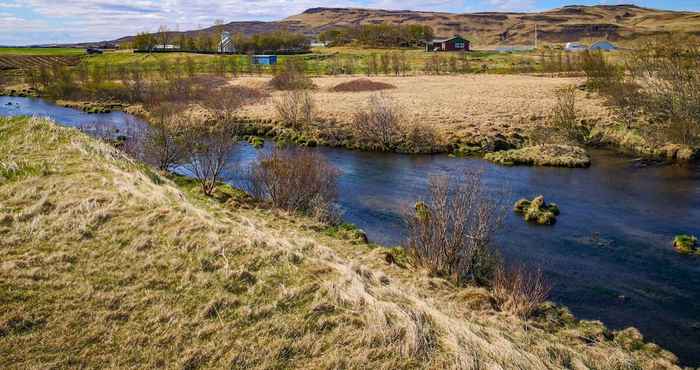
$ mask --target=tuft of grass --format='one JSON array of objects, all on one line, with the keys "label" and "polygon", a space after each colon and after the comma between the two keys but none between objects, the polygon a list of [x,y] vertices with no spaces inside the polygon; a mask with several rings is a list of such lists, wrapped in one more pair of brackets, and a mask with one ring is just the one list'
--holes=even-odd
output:
[{"label": "tuft of grass", "polygon": [[679,235],[674,238],[673,243],[674,248],[678,253],[683,254],[696,254],[700,255],[700,248],[698,245],[698,238],[694,236],[690,235]]},{"label": "tuft of grass", "polygon": [[506,166],[522,165],[535,166],[547,166],[577,168],[582,168],[589,167],[591,163],[590,158],[584,149],[576,146],[564,145],[547,144],[545,145],[538,145],[517,149],[487,153],[484,157],[485,159],[498,164]]}]

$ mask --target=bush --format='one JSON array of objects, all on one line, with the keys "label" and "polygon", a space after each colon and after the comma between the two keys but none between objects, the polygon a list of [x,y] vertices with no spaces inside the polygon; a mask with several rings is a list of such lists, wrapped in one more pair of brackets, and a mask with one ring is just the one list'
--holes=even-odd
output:
[{"label": "bush", "polygon": [[552,287],[544,280],[541,270],[531,271],[522,266],[511,268],[499,267],[496,272],[492,287],[493,294],[497,305],[501,310],[509,312],[525,320],[530,317],[535,310],[546,300]]},{"label": "bush", "polygon": [[388,97],[381,95],[373,95],[369,100],[367,107],[357,112],[354,116],[351,125],[352,132],[359,140],[369,144],[372,148],[385,151],[390,151],[399,140],[401,133],[401,124],[403,118],[399,110]]},{"label": "bush", "polygon": [[251,167],[248,177],[248,190],[256,199],[264,201],[270,201],[275,207],[316,217],[324,222],[335,223],[338,219],[334,205],[337,195],[337,179],[339,175],[339,171],[325,160],[320,154],[311,151],[300,149],[277,149],[271,153],[263,155]]},{"label": "bush", "polygon": [[572,85],[556,90],[557,103],[554,108],[550,120],[550,124],[554,131],[554,135],[550,134],[550,138],[553,138],[561,143],[568,144],[581,144],[586,142],[588,134],[588,129],[579,123],[576,105],[576,87]]},{"label": "bush", "polygon": [[634,79],[643,87],[638,90],[643,110],[651,115],[654,128],[662,131],[666,139],[675,143],[694,146],[700,144],[700,46],[699,42],[675,36],[655,39],[645,43],[629,57],[627,65]]},{"label": "bush", "polygon": [[178,130],[178,116],[183,112],[179,107],[169,104],[158,104],[160,105],[148,107],[152,117],[143,139],[143,155],[146,162],[154,165],[163,171],[168,171],[175,165],[181,162],[183,156],[181,141]]},{"label": "bush", "polygon": [[188,123],[182,130],[182,140],[186,167],[200,184],[203,194],[212,195],[225,170],[231,167],[230,159],[235,149],[237,142],[234,138],[240,131],[240,125],[234,121],[226,120],[208,122],[201,118],[194,116],[189,116]]},{"label": "bush", "polygon": [[504,214],[504,209],[498,202],[490,200],[486,196],[479,172],[468,172],[462,177],[450,179],[444,176],[431,177],[428,201],[416,203],[415,209],[408,213],[405,218],[408,228],[407,251],[415,260],[418,265],[428,268],[434,274],[448,277],[459,283],[474,283],[486,286],[492,279],[500,263],[500,259],[492,243],[495,232],[500,227]]},{"label": "bush", "polygon": [[285,93],[275,101],[275,107],[278,117],[285,126],[300,130],[308,127],[313,123],[315,110],[315,104],[312,95],[306,90],[293,90]]},{"label": "bush", "polygon": [[315,86],[310,78],[305,75],[305,67],[303,61],[298,61],[290,58],[285,60],[283,67],[277,75],[270,80],[270,86],[278,90],[294,90],[313,89]]}]

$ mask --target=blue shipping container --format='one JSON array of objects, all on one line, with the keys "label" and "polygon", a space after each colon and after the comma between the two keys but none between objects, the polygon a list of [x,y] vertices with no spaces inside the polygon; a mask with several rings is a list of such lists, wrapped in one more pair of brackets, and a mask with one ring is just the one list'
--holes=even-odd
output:
[{"label": "blue shipping container", "polygon": [[277,64],[277,56],[275,55],[254,55],[253,58],[253,64],[268,65],[272,65]]}]

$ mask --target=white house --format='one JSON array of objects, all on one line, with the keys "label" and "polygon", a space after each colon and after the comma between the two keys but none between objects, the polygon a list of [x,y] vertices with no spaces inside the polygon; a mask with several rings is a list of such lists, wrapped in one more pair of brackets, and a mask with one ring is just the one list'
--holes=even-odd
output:
[{"label": "white house", "polygon": [[563,50],[571,52],[576,52],[588,50],[588,48],[586,45],[576,42],[567,42]]}]

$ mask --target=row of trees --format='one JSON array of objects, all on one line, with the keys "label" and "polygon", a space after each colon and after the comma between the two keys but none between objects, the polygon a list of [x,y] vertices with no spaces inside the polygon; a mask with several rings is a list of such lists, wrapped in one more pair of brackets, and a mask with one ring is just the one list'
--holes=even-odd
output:
[{"label": "row of trees", "polygon": [[322,32],[319,36],[320,41],[325,42],[332,46],[344,45],[354,43],[364,46],[377,47],[415,47],[420,46],[423,42],[432,40],[434,36],[434,31],[430,26],[416,25],[366,24],[354,27],[345,27],[332,29]]},{"label": "row of trees", "polygon": [[[217,52],[221,41],[221,34],[224,30],[222,25],[210,32],[200,32],[192,34],[171,32],[166,28],[156,33],[143,32],[136,35],[132,43],[126,46],[139,50],[152,50],[159,45],[174,45],[185,51]],[[237,52],[242,53],[256,53],[289,51],[300,52],[308,50],[310,44],[308,38],[301,34],[285,31],[276,31],[267,33],[256,34],[248,37],[240,33],[236,34],[231,38]]]}]

